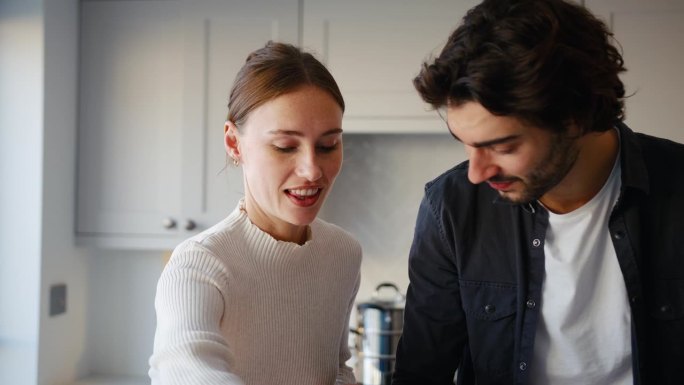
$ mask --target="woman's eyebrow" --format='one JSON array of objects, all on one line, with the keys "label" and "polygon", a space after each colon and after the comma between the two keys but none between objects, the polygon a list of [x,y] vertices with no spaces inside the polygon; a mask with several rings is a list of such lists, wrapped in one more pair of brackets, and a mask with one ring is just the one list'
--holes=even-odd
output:
[{"label": "woman's eyebrow", "polygon": [[[274,135],[285,135],[292,136],[303,137],[304,135],[301,131],[293,130],[274,129],[276,130],[271,130],[267,133]],[[344,131],[340,128],[335,128],[324,132],[321,136],[325,136],[339,134],[343,132]]]}]

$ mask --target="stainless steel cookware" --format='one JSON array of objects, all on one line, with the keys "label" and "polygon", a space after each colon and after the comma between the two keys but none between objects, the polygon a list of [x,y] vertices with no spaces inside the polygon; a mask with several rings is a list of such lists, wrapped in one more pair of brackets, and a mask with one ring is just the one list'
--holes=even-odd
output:
[{"label": "stainless steel cookware", "polygon": [[390,384],[395,362],[395,357],[398,340],[402,334],[405,297],[394,283],[384,282],[377,285],[370,301],[357,303],[357,329],[351,329],[356,335],[355,341],[357,354],[356,369],[358,380],[364,385],[386,385]]}]

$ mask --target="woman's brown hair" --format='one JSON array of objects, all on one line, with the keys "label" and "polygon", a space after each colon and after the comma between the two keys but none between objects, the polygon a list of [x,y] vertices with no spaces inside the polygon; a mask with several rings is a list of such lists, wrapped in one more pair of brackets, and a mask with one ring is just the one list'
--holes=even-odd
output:
[{"label": "woman's brown hair", "polygon": [[247,58],[245,63],[237,75],[230,93],[227,119],[239,127],[244,123],[251,111],[266,102],[286,93],[291,92],[305,85],[312,85],[320,88],[331,95],[344,111],[345,106],[343,98],[336,82],[324,65],[311,54],[302,51],[293,45],[269,41],[265,46],[251,53]]}]

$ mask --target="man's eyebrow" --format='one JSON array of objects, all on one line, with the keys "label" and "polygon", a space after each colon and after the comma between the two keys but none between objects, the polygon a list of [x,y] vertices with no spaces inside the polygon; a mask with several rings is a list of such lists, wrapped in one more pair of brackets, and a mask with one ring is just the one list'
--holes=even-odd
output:
[{"label": "man's eyebrow", "polygon": [[[499,144],[507,143],[516,140],[521,136],[518,134],[514,134],[503,137],[494,139],[481,142],[476,142],[471,144],[467,144],[468,146],[476,148],[489,147]],[[450,134],[459,142],[463,143],[464,142],[449,129]]]}]

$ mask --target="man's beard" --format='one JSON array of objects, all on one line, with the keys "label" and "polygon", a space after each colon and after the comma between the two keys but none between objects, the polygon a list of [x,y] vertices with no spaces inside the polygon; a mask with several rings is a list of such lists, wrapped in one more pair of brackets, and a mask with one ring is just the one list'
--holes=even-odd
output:
[{"label": "man's beard", "polygon": [[518,177],[496,176],[490,179],[492,182],[509,181],[518,181],[523,183],[524,189],[515,196],[508,192],[500,192],[500,196],[504,199],[511,202],[520,204],[527,203],[537,200],[563,180],[563,179],[573,167],[579,155],[579,150],[576,145],[576,137],[568,137],[566,133],[559,133],[552,136],[548,152],[537,164],[535,168],[524,177]]}]

